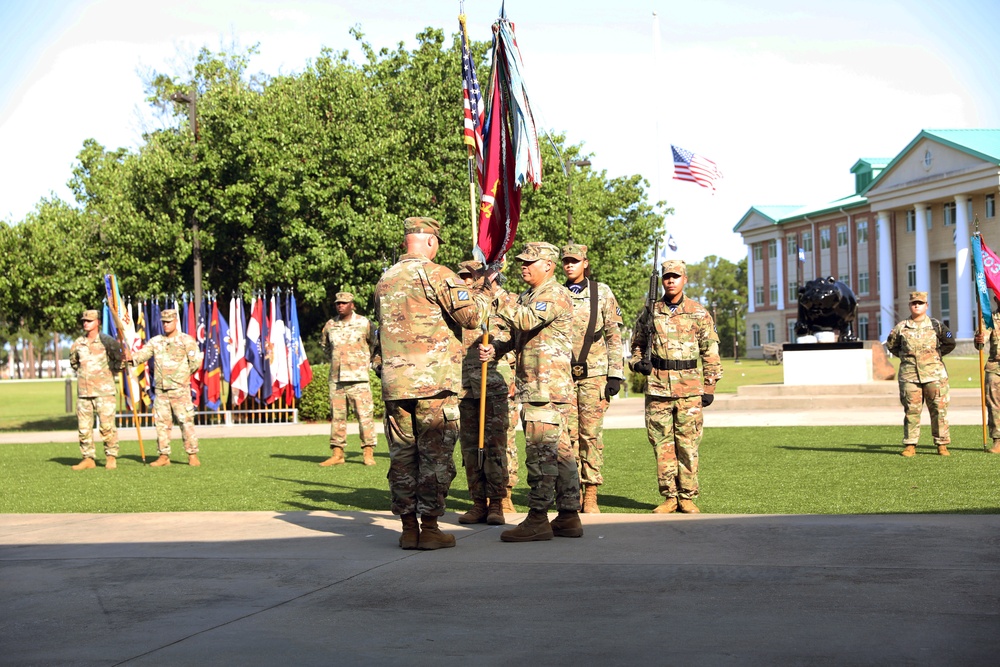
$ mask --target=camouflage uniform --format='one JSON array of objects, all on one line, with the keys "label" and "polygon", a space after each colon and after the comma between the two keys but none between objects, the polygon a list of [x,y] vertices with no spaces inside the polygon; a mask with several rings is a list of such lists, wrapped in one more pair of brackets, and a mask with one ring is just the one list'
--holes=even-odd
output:
[{"label": "camouflage uniform", "polygon": [[[352,405],[359,421],[360,435],[363,447],[374,447],[377,441],[374,424],[373,405],[369,376],[369,367],[374,346],[375,332],[374,327],[368,319],[356,313],[345,319],[336,318],[328,321],[322,330],[321,345],[330,358],[329,387],[331,406],[331,427],[330,448],[344,448],[346,441],[347,402]],[[338,293],[337,299],[350,297],[353,303],[353,296],[347,293]]]},{"label": "camouflage uniform", "polygon": [[[501,289],[497,290],[497,315],[510,324],[513,336],[509,342],[495,346],[497,356],[502,356],[512,348],[517,351],[516,383],[522,410],[522,420],[526,442],[526,463],[529,487],[528,507],[546,513],[555,501],[557,509],[575,512],[580,508],[579,477],[569,436],[568,426],[573,398],[573,382],[571,373],[572,329],[573,304],[568,290],[553,278],[516,296]],[[529,243],[518,259],[551,259],[558,262],[558,249],[549,244]]]},{"label": "camouflage uniform", "polygon": [[[85,336],[77,338],[71,346],[69,354],[70,366],[78,375],[78,391],[77,412],[80,448],[83,459],[95,459],[93,436],[95,413],[99,419],[100,433],[104,443],[104,456],[117,457],[119,452],[118,437],[114,419],[117,407],[116,383],[113,375],[124,368],[121,347],[115,339],[102,333],[91,341]],[[92,311],[96,320],[96,311]]]},{"label": "camouflage uniform", "polygon": [[917,322],[909,318],[897,324],[890,333],[886,342],[887,349],[900,359],[898,377],[900,401],[904,408],[904,446],[917,445],[920,433],[920,417],[923,404],[926,403],[930,417],[934,444],[940,446],[950,444],[950,437],[947,410],[949,399],[949,384],[947,372],[942,357],[954,349],[955,342],[950,331],[940,322],[926,316]]},{"label": "camouflage uniform", "polygon": [[185,452],[190,455],[198,453],[199,448],[194,426],[194,408],[191,395],[190,378],[201,367],[202,359],[196,340],[178,329],[171,335],[157,335],[133,354],[132,362],[137,365],[153,358],[156,395],[154,402],[154,411],[158,444],[158,451],[161,456],[169,456],[171,452],[170,441],[172,418],[176,417],[182,432]]},{"label": "camouflage uniform", "polygon": [[1000,330],[995,326],[989,333],[989,352],[985,366],[986,399],[988,411],[989,437],[995,441],[1000,439]]},{"label": "camouflage uniform", "polygon": [[[383,274],[375,289],[375,314],[378,322],[382,388],[385,405],[385,429],[390,451],[389,479],[393,514],[439,517],[445,513],[445,500],[456,472],[453,455],[459,427],[458,394],[461,390],[463,349],[461,328],[476,329],[489,306],[489,299],[477,289],[468,287],[453,271],[419,254],[405,254]],[[421,229],[437,234],[437,222],[422,218],[407,218],[406,233]]]},{"label": "camouflage uniform", "polygon": [[[657,301],[653,308],[654,340],[647,340],[646,328],[637,324],[631,343],[632,355],[629,363],[632,368],[641,360],[644,350],[650,344],[654,367],[648,378],[645,400],[645,418],[648,438],[656,456],[659,493],[666,498],[695,499],[699,495],[698,472],[698,452],[702,436],[703,417],[701,396],[705,391],[703,385],[714,386],[722,377],[719,341],[711,315],[698,303],[682,296],[678,304],[668,305],[665,298]],[[696,360],[701,357],[702,373],[698,371]],[[664,263],[664,267],[681,262],[672,260]]]}]

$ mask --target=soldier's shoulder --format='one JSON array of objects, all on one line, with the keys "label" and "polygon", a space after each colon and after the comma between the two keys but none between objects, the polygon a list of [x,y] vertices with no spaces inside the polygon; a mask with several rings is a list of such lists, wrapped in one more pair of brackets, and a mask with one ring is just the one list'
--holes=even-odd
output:
[{"label": "soldier's shoulder", "polygon": [[87,345],[87,341],[86,336],[82,336],[75,339],[72,344],[71,347],[83,346]]}]

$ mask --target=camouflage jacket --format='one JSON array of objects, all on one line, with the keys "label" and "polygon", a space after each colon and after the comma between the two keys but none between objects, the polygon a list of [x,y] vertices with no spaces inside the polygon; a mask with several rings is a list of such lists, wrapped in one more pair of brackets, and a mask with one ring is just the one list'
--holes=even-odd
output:
[{"label": "camouflage jacket", "polygon": [[495,346],[497,356],[503,356],[512,348],[517,352],[516,375],[518,398],[522,403],[571,403],[574,390],[571,369],[573,304],[568,290],[553,277],[542,284],[517,296],[500,289],[497,290],[497,315],[509,323],[512,329],[512,338]]},{"label": "camouflage jacket", "polygon": [[898,323],[890,333],[886,342],[887,349],[901,360],[897,380],[906,382],[925,383],[946,380],[948,376],[942,357],[954,349],[955,342],[950,330],[937,320],[925,316],[919,323],[909,318]]},{"label": "camouflage jacket", "polygon": [[186,388],[190,388],[190,378],[201,367],[202,355],[194,338],[178,331],[172,336],[159,335],[152,338],[139,350],[133,353],[133,364],[140,364],[152,357],[154,358],[154,370],[155,388],[159,391]]},{"label": "camouflage jacket", "polygon": [[469,287],[450,269],[417,254],[405,254],[383,274],[375,289],[375,315],[379,325],[378,338],[383,400],[394,400],[430,397],[444,392],[459,393],[462,387],[462,359],[465,351],[461,329],[475,329],[489,308],[489,297],[478,288]]},{"label": "camouflage jacket", "polygon": [[116,339],[102,333],[91,342],[86,336],[78,337],[70,347],[69,357],[71,367],[78,375],[78,397],[112,396],[116,394],[115,374],[124,368],[121,346]]},{"label": "camouflage jacket", "polygon": [[[632,352],[630,367],[641,360],[647,345],[651,345],[654,367],[648,379],[646,394],[652,396],[677,398],[705,394],[703,384],[714,385],[721,379],[723,374],[719,349],[719,340],[712,317],[705,308],[696,301],[683,297],[673,312],[662,298],[654,304],[653,321],[655,332],[653,340],[647,340],[646,326],[637,323],[631,343]],[[659,369],[655,367],[657,358],[666,362],[693,362],[693,367],[685,369]],[[698,370],[697,361],[700,356],[703,371]]]},{"label": "camouflage jacket", "polygon": [[[479,345],[482,340],[482,328],[463,331],[463,343],[465,350],[462,366],[462,398],[479,398],[481,394],[482,363],[479,359]],[[509,355],[502,358],[497,358],[487,363],[487,396],[507,394],[513,378]],[[493,316],[490,320],[490,342],[495,345],[510,340],[510,331],[505,322],[500,318]]]},{"label": "camouflage jacket", "polygon": [[[984,370],[988,373],[1000,373],[1000,329],[996,327],[989,330],[989,337],[988,342],[989,348],[989,355],[986,361]],[[994,317],[1000,317],[1000,315],[995,314]]]},{"label": "camouflage jacket", "polygon": [[[598,287],[597,316],[592,343],[586,360],[587,366],[587,377],[603,376],[624,379],[622,345],[620,327],[622,323],[621,311],[614,295],[609,286],[603,283],[595,283]],[[575,359],[579,359],[590,318],[590,286],[589,281],[580,293],[570,292],[574,308],[573,323],[573,354]]]},{"label": "camouflage jacket", "polygon": [[320,342],[329,359],[330,364],[329,383],[369,381],[369,367],[374,348],[375,328],[367,318],[353,312],[351,318],[346,320],[335,318],[328,321],[322,331]]}]

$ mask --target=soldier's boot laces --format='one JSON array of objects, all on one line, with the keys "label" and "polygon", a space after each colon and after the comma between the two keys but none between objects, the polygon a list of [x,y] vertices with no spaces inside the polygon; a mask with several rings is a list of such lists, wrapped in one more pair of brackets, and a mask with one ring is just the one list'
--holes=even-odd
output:
[{"label": "soldier's boot laces", "polygon": [[597,485],[585,485],[584,490],[582,506],[582,511],[585,513],[592,513],[596,514],[601,512],[598,504],[597,495]]},{"label": "soldier's boot laces", "polygon": [[503,532],[501,536],[501,541],[508,542],[522,542],[551,540],[555,536],[548,520],[546,511],[531,509],[524,521],[516,527]]},{"label": "soldier's boot laces", "polygon": [[473,500],[473,506],[465,513],[460,516],[458,520],[460,524],[469,524],[486,523],[488,511],[486,499]]},{"label": "soldier's boot laces", "polygon": [[916,452],[916,445],[905,445],[903,451],[901,452],[901,456],[906,457],[911,457],[915,456]]},{"label": "soldier's boot laces", "polygon": [[336,465],[340,465],[345,463],[343,447],[332,447],[332,455],[326,460],[318,464],[322,467],[327,467]]},{"label": "soldier's boot laces", "polygon": [[106,458],[105,468],[108,470],[113,470],[117,468],[117,464],[116,457],[108,455]]},{"label": "soldier's boot laces", "polygon": [[438,517],[423,515],[421,518],[421,525],[419,537],[419,549],[424,550],[433,550],[444,548],[454,547],[456,543],[456,539],[454,535],[442,532],[438,526]]},{"label": "soldier's boot laces", "polygon": [[73,470],[82,470],[96,468],[96,462],[91,458],[84,458],[81,462],[70,467]]},{"label": "soldier's boot laces", "polygon": [[188,465],[193,467],[197,467],[202,464],[198,458],[197,454],[188,454]]},{"label": "soldier's boot laces", "polygon": [[507,489],[506,496],[502,500],[502,508],[504,512],[515,513],[516,510],[512,501],[512,488],[508,487]]},{"label": "soldier's boot laces", "polygon": [[990,452],[988,453],[996,454],[1000,454],[1000,439],[996,439],[992,448],[988,450]]},{"label": "soldier's boot laces", "polygon": [[665,499],[666,500],[651,511],[654,513],[673,513],[677,511],[678,505],[678,501],[676,497],[670,497]]},{"label": "soldier's boot laces", "polygon": [[578,512],[570,510],[560,510],[556,518],[551,521],[550,526],[554,536],[563,537],[582,537],[583,533],[583,526]]},{"label": "soldier's boot laces", "polygon": [[413,550],[418,549],[420,532],[416,514],[401,515],[403,529],[399,539],[399,545],[402,549],[409,550]]},{"label": "soldier's boot laces", "polygon": [[938,454],[942,456],[950,456],[950,452],[948,450],[947,446],[942,444],[937,446]]},{"label": "soldier's boot laces", "polygon": [[505,498],[498,497],[489,499],[488,513],[486,519],[486,523],[489,525],[505,525],[504,508],[503,506]]},{"label": "soldier's boot laces", "polygon": [[375,466],[376,462],[374,456],[374,446],[363,446],[363,462],[365,466]]},{"label": "soldier's boot laces", "polygon": [[150,467],[158,467],[169,466],[171,463],[169,456],[165,454],[161,454],[158,459],[150,464]]},{"label": "soldier's boot laces", "polygon": [[682,513],[688,513],[692,514],[696,513],[700,513],[700,510],[691,499],[681,498],[678,501],[678,510]]}]

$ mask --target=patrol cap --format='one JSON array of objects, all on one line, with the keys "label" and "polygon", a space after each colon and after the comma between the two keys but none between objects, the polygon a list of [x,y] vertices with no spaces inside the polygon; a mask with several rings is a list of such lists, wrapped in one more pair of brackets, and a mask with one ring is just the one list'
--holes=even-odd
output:
[{"label": "patrol cap", "polygon": [[354,303],[354,297],[352,293],[346,292],[336,292],[335,303]]},{"label": "patrol cap", "polygon": [[443,242],[440,232],[441,223],[434,219],[429,217],[410,217],[405,219],[404,224],[404,235],[421,233],[435,235],[439,240]]},{"label": "patrol cap", "polygon": [[545,242],[531,242],[526,244],[521,253],[516,256],[516,259],[526,262],[531,262],[542,259],[546,259],[554,261],[559,261],[560,257],[560,251],[555,245]]},{"label": "patrol cap", "polygon": [[562,259],[574,259],[580,261],[587,259],[588,246],[580,244],[570,244],[562,248]]},{"label": "patrol cap", "polygon": [[686,263],[682,260],[665,260],[661,266],[661,277],[669,273],[681,276],[686,276]]},{"label": "patrol cap", "polygon": [[927,303],[928,296],[928,292],[918,291],[912,291],[909,296],[909,303],[911,304],[917,302]]},{"label": "patrol cap", "polygon": [[467,260],[460,263],[457,273],[459,275],[467,274],[471,275],[482,270],[483,264],[477,260]]},{"label": "patrol cap", "polygon": [[161,311],[161,320],[165,322],[169,321],[173,321],[177,320],[177,311],[174,309],[166,309]]},{"label": "patrol cap", "polygon": [[89,309],[88,310],[84,310],[81,316],[81,321],[96,321],[100,318],[97,310]]}]

